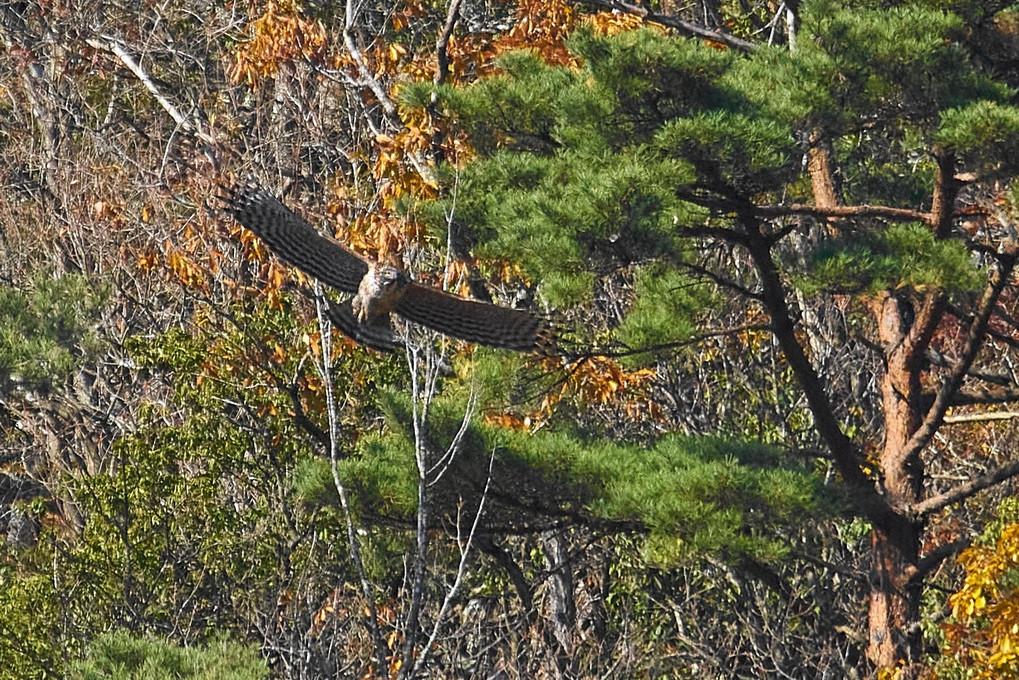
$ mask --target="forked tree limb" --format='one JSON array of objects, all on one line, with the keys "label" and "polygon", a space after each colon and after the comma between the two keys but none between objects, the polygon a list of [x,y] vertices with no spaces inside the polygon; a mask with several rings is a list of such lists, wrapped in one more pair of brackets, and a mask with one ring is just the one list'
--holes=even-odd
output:
[{"label": "forked tree limb", "polygon": [[[352,32],[356,24],[361,5],[353,0],[347,0],[345,11],[345,20],[342,32],[343,43],[356,67],[360,78],[358,82],[372,92],[387,117],[389,123],[398,128],[407,128],[399,114],[399,110],[381,82],[374,76],[366,63],[361,50],[355,41]],[[430,185],[437,185],[435,174],[425,158],[417,151],[413,151],[406,156],[410,162],[423,180]]]},{"label": "forked tree limb", "polygon": [[[956,163],[955,154],[936,147],[934,154],[937,164],[937,170],[931,208],[928,223],[933,229],[935,238],[940,240],[948,238],[953,224],[955,202],[963,183],[955,179]],[[916,366],[918,360],[927,350],[947,310],[948,296],[944,290],[936,289],[927,292],[914,321],[906,336],[901,350],[905,356],[907,365]],[[1001,290],[994,291],[993,285],[988,288],[991,297],[983,325],[975,341],[977,345],[969,361],[959,367],[960,374],[955,390],[960,386],[983,339],[983,331],[986,326],[986,321],[993,309]],[[912,442],[905,447],[905,455],[899,460],[910,460],[912,456],[918,455],[922,447],[918,448]],[[1004,268],[1007,264],[1003,259],[998,266]],[[1004,274],[1003,279],[1007,280],[1008,275]]]}]

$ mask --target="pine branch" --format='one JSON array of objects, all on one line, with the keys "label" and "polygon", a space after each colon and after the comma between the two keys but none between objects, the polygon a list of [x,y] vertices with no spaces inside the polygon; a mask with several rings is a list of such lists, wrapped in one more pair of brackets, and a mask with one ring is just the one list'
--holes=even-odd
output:
[{"label": "pine branch", "polygon": [[929,574],[939,567],[944,561],[944,560],[957,554],[968,547],[972,544],[972,539],[960,539],[937,547],[926,554],[917,563],[913,572],[910,576],[910,581],[915,582]]},{"label": "pine branch", "polygon": [[877,217],[893,221],[930,223],[931,218],[930,214],[914,210],[880,205],[828,206],[819,206],[795,203],[788,205],[760,206],[754,210],[759,217],[771,218],[796,215],[806,215],[818,218],[860,217]]},{"label": "pine branch", "polygon": [[937,238],[946,238],[951,231],[953,224],[955,199],[965,183],[955,176],[956,158],[954,153],[938,148],[933,151],[938,168],[932,200],[930,219],[930,224],[934,227]]},{"label": "pine branch", "polygon": [[873,485],[861,468],[859,459],[850,440],[842,430],[824,386],[799,341],[783,285],[764,236],[752,229],[748,229],[750,244],[749,250],[761,281],[764,303],[772,321],[772,330],[806,398],[818,432],[832,453],[833,459],[845,483],[853,488],[860,510],[873,520],[885,523],[894,522],[891,507],[876,491]]},{"label": "pine branch", "polygon": [[933,403],[923,421],[897,456],[898,460],[909,460],[918,455],[928,445],[940,426],[981,347],[986,336],[987,325],[1001,293],[1010,280],[1019,255],[1019,248],[1015,242],[1009,244],[1008,251],[1000,257],[999,266],[984,293],[980,302],[961,357],[955,370],[949,375],[936,395]]},{"label": "pine branch", "polygon": [[[993,390],[985,388],[960,390],[953,396],[950,402],[950,406],[964,406],[998,404],[1014,402],[1019,402],[1019,388],[1005,388]],[[924,397],[932,403],[936,395],[929,394]]]},{"label": "pine branch", "polygon": [[691,346],[712,338],[738,334],[743,332],[772,330],[772,326],[765,324],[745,324],[739,326],[702,333],[686,340],[612,352],[595,350],[584,354],[568,355],[572,359],[585,359],[596,357],[617,358],[670,350]]},{"label": "pine branch", "polygon": [[680,188],[676,190],[676,196],[685,201],[707,209],[718,215],[724,216],[733,213],[738,213],[745,210],[746,206],[731,195],[726,193],[724,186],[721,191],[713,185],[711,187],[699,186],[692,190]]},{"label": "pine branch", "polygon": [[921,307],[909,331],[904,339],[902,351],[909,357],[908,362],[912,364],[919,357],[924,355],[932,340],[935,332],[945,314],[948,297],[944,290],[936,289],[926,293]]},{"label": "pine branch", "polygon": [[815,203],[819,208],[826,208],[843,207],[843,202],[836,188],[835,181],[835,162],[834,153],[830,140],[824,137],[820,129],[813,129],[809,137],[808,160],[807,164]]},{"label": "pine branch", "polygon": [[[932,202],[932,207],[928,222],[934,229],[936,239],[947,239],[953,225],[953,207],[962,183],[955,179],[955,155],[938,149],[934,152],[938,163],[938,170]],[[926,294],[923,304],[904,341],[903,350],[908,358],[907,362],[912,363],[925,352],[933,338],[936,330],[945,314],[948,297],[944,290],[934,290]],[[971,365],[967,364],[961,368],[960,383]],[[996,294],[987,313],[993,311]],[[918,448],[911,455],[920,453]],[[910,460],[909,454],[902,460]]]},{"label": "pine branch", "polygon": [[706,267],[692,263],[684,262],[680,262],[679,265],[689,270],[695,274],[709,279],[722,288],[726,288],[734,291],[747,298],[761,301],[762,297],[760,294],[742,285],[730,280],[711,270]]},{"label": "pine branch", "polygon": [[748,52],[756,50],[758,45],[754,43],[721,31],[712,29],[686,21],[674,16],[660,13],[642,6],[620,0],[577,0],[578,4],[586,5],[609,11],[639,16],[646,22],[653,23],[676,29],[694,36],[721,43],[733,48]]},{"label": "pine branch", "polygon": [[923,517],[953,504],[966,500],[980,491],[1007,480],[1019,474],[1019,461],[1014,461],[1010,463],[955,487],[947,491],[905,508],[907,512],[917,518]]}]

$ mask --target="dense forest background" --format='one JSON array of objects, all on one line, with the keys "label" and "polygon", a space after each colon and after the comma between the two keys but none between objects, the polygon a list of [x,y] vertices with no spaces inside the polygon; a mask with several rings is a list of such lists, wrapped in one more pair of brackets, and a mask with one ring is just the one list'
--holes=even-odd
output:
[{"label": "dense forest background", "polygon": [[[1019,678],[1019,503],[1015,502],[1019,403],[1019,184],[1019,8],[992,2],[498,0],[362,0],[130,3],[58,0],[0,5],[0,678],[762,678]],[[318,227],[365,256],[399,264],[431,286],[544,314],[560,329],[558,350],[543,356],[486,350],[407,327],[407,351],[383,356],[331,330],[320,286],[284,264],[224,213],[218,194],[235,179],[253,178]]]}]

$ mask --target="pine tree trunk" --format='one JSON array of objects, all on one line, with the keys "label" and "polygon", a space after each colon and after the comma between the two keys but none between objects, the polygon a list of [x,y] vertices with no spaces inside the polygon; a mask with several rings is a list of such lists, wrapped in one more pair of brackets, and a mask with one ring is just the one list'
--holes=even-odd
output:
[{"label": "pine tree trunk", "polygon": [[893,668],[900,667],[908,671],[909,666],[919,660],[921,641],[919,622],[920,610],[920,589],[918,584],[911,583],[908,577],[916,568],[918,544],[916,530],[903,518],[898,527],[875,527],[872,532],[871,586],[868,617],[869,630],[867,656],[876,667]]},{"label": "pine tree trunk", "polygon": [[[923,343],[914,342],[910,332],[914,330],[915,314],[910,302],[893,294],[886,294],[872,307],[878,322],[879,339],[886,349],[886,369],[881,378],[882,407],[885,421],[885,438],[879,459],[884,496],[893,508],[906,507],[916,502],[922,490],[924,471],[920,457],[905,458],[902,453],[919,424],[921,404],[921,362],[918,354]],[[891,511],[882,519],[873,521],[867,656],[877,667],[906,667],[919,660],[921,641],[919,624],[920,608],[920,586],[913,579],[919,558],[921,524],[903,514]]]}]

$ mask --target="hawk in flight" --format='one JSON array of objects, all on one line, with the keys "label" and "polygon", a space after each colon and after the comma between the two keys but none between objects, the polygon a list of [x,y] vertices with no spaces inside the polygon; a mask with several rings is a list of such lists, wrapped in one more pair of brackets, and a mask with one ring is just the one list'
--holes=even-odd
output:
[{"label": "hawk in flight", "polygon": [[520,351],[547,351],[554,343],[552,329],[544,318],[527,311],[517,310],[455,296],[436,288],[416,283],[403,270],[366,260],[335,240],[320,235],[314,227],[256,184],[239,183],[225,188],[226,210],[246,228],[258,236],[278,257],[325,284],[354,297],[343,304],[329,301],[329,318],[343,333],[355,341],[381,351],[391,351],[402,344],[391,323],[391,313],[451,337],[494,347]]}]

